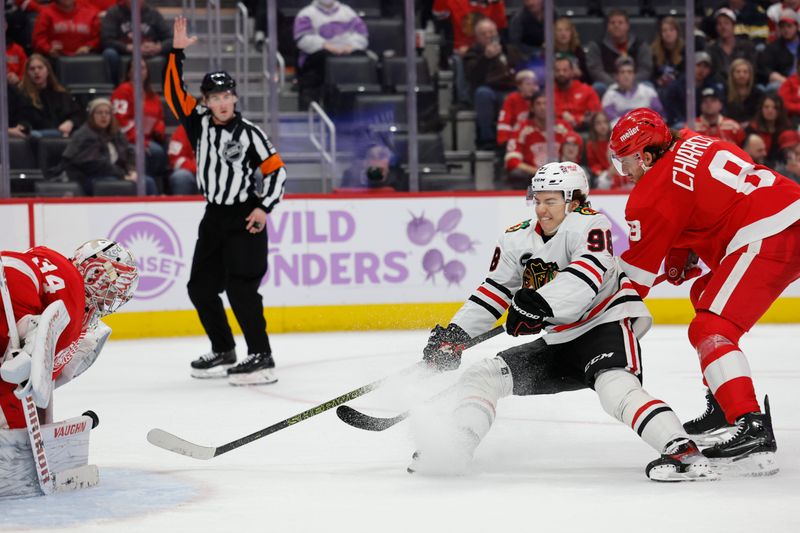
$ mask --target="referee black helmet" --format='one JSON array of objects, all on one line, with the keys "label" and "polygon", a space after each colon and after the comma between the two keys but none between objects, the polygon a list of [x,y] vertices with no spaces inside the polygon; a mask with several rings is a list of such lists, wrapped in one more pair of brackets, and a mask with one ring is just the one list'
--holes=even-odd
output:
[{"label": "referee black helmet", "polygon": [[214,93],[232,91],[235,95],[236,84],[235,80],[225,71],[208,72],[204,77],[201,84],[201,90],[204,95],[208,95]]}]

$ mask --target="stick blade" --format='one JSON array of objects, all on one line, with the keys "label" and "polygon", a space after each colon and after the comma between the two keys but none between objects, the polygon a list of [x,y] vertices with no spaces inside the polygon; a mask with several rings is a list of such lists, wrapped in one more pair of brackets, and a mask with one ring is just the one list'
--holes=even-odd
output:
[{"label": "stick blade", "polygon": [[348,425],[364,430],[371,431],[383,431],[393,426],[406,418],[408,414],[404,413],[392,418],[383,418],[373,417],[362,413],[346,405],[342,405],[337,408],[336,413],[339,418]]},{"label": "stick blade", "polygon": [[153,445],[174,453],[201,460],[207,460],[213,458],[216,452],[216,447],[202,446],[189,442],[161,429],[155,428],[149,431],[147,435],[147,440]]}]

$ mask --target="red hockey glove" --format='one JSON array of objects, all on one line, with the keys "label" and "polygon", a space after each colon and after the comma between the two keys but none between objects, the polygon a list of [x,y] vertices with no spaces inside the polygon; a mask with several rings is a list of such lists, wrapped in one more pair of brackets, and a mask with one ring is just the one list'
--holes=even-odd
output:
[{"label": "red hockey glove", "polygon": [[515,294],[508,311],[508,315],[506,323],[506,332],[512,336],[536,334],[544,327],[544,323],[546,318],[553,316],[552,310],[547,302],[534,289],[522,288]]},{"label": "red hockey glove", "polygon": [[667,255],[665,262],[665,272],[667,281],[674,285],[679,285],[688,280],[696,277],[700,275],[703,271],[697,266],[699,258],[691,249],[672,248]]}]

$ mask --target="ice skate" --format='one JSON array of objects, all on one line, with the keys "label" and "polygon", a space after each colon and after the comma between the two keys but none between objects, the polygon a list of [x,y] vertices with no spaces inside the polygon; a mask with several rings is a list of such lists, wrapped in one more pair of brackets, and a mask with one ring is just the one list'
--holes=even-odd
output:
[{"label": "ice skate", "polygon": [[649,463],[646,468],[646,474],[649,479],[660,482],[705,481],[719,480],[719,475],[713,471],[708,460],[700,451],[693,441],[685,438],[681,438],[668,443],[661,457]]},{"label": "ice skate", "polygon": [[227,374],[229,378],[229,384],[235,386],[272,384],[278,381],[274,373],[275,364],[271,354],[265,353],[249,354],[246,359],[237,365],[232,367],[227,370]]},{"label": "ice skate", "polygon": [[473,459],[474,452],[480,440],[478,436],[468,429],[450,427],[437,434],[438,439],[425,439],[429,441],[412,455],[412,462],[407,468],[407,473],[414,474],[436,476],[459,476],[467,474]]},{"label": "ice skate", "polygon": [[223,378],[227,377],[227,369],[236,364],[236,356],[235,349],[223,352],[210,352],[202,355],[197,359],[191,362],[191,377],[200,379]]},{"label": "ice skate", "polygon": [[737,419],[736,433],[729,439],[710,448],[703,450],[703,454],[708,457],[713,468],[722,475],[745,476],[764,476],[776,474],[779,470],[775,454],[777,446],[772,427],[771,416],[768,397],[765,397],[765,413],[752,412],[746,414]]},{"label": "ice skate", "polygon": [[683,424],[683,428],[699,446],[711,446],[723,442],[732,436],[737,429],[735,425],[730,425],[726,419],[724,413],[710,390],[706,389],[706,411],[698,417]]}]

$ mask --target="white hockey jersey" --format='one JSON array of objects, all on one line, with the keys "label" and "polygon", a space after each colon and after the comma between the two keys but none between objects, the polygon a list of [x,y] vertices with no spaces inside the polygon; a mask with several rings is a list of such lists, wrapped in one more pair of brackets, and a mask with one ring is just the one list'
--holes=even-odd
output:
[{"label": "white hockey jersey", "polygon": [[619,321],[625,318],[635,318],[632,329],[640,339],[652,325],[652,317],[631,282],[620,267],[611,245],[611,224],[606,216],[587,207],[583,207],[567,215],[555,235],[546,240],[539,224],[528,220],[507,229],[498,241],[486,279],[471,295],[452,320],[472,337],[489,330],[508,308],[515,292],[523,287],[536,289],[553,310],[554,316],[547,319],[546,334],[543,338],[549,344],[559,344],[575,339],[600,324]]}]

